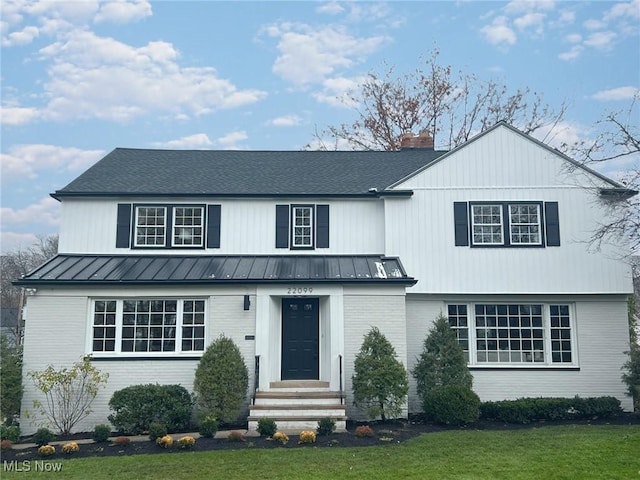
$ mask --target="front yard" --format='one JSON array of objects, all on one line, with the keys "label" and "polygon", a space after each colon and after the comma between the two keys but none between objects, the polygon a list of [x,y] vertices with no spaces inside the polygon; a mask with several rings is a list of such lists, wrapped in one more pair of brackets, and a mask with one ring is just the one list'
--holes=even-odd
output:
[{"label": "front yard", "polygon": [[339,445],[340,435],[335,435],[335,447],[272,448],[264,449],[252,445],[249,439],[235,450],[200,452],[174,451],[170,453],[99,458],[38,459],[23,463],[18,459],[12,463],[3,461],[1,475],[3,479],[36,477],[62,479],[148,479],[167,478],[195,480],[212,478],[237,479],[365,479],[369,480],[405,478],[426,479],[464,478],[469,479],[637,479],[640,475],[640,425],[561,425],[509,430],[452,430],[428,433],[399,444],[391,442],[380,446],[343,448]]}]

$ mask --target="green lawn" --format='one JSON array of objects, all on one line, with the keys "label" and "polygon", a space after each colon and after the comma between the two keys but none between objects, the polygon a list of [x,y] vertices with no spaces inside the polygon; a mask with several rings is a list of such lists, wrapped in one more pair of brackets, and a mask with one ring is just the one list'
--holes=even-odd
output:
[{"label": "green lawn", "polygon": [[426,434],[402,444],[376,447],[344,448],[253,449],[246,447],[236,451],[188,452],[121,457],[62,460],[62,472],[13,472],[1,471],[0,476],[4,479],[36,477],[43,479],[158,479],[162,478],[195,480],[212,478],[233,479],[409,479],[569,479],[640,479],[640,426],[551,426],[511,431],[450,431]]}]

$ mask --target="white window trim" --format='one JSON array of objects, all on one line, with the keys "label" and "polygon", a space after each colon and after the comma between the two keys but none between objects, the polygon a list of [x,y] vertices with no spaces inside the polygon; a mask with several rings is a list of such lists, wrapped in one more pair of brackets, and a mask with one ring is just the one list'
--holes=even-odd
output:
[{"label": "white window trim", "polygon": [[[133,232],[133,241],[135,247],[148,248],[164,248],[166,245],[167,223],[167,207],[163,205],[135,205],[135,218]],[[149,208],[160,209],[164,210],[164,222],[163,226],[164,230],[163,243],[158,245],[157,244],[151,245],[143,243],[142,244],[138,243],[137,229],[146,227],[139,224],[139,210],[143,208]]]},{"label": "white window trim", "polygon": [[[94,358],[151,357],[163,358],[182,357],[201,357],[209,344],[208,337],[209,332],[208,323],[208,299],[201,297],[147,297],[143,296],[129,297],[115,297],[98,297],[90,298],[88,304],[88,324],[86,340],[86,352]],[[176,335],[175,339],[176,351],[146,351],[142,352],[130,351],[122,351],[123,305],[126,300],[132,301],[143,300],[177,300],[176,319]],[[116,331],[114,351],[93,351],[93,328],[95,301],[116,301]],[[203,350],[194,350],[182,351],[182,315],[185,301],[195,301],[204,301],[204,345]]]},{"label": "white window trim", "polygon": [[[542,223],[542,211],[540,203],[507,203],[508,210],[507,218],[508,222],[508,226],[509,240],[511,245],[518,246],[538,246],[542,245],[542,236],[543,232]],[[531,226],[537,225],[538,229],[538,242],[513,242],[512,239],[513,232],[512,229],[513,226],[511,222],[511,208],[518,206],[535,206],[537,211],[537,216],[538,220],[537,224],[520,224],[518,225]]]},{"label": "white window trim", "polygon": [[[293,249],[313,249],[315,244],[314,240],[315,236],[315,209],[314,205],[292,205],[291,222],[291,244]],[[300,244],[296,243],[296,236],[295,232],[296,226],[297,210],[308,209],[310,213],[309,217],[310,219],[310,223],[309,227],[302,227],[305,228],[310,228],[309,240],[310,244]]]},{"label": "white window trim", "polygon": [[[571,302],[560,302],[516,301],[510,302],[489,300],[470,303],[453,301],[446,302],[443,311],[448,313],[448,305],[467,305],[467,320],[469,351],[468,367],[472,367],[504,369],[514,368],[531,369],[551,369],[555,368],[562,369],[579,367],[577,345],[577,333],[575,311],[575,304]],[[478,362],[477,357],[475,304],[488,305],[506,305],[510,304],[527,305],[542,305],[544,352],[544,362]],[[569,309],[571,340],[571,354],[572,362],[552,362],[550,305],[567,305]]]},{"label": "white window trim", "polygon": [[[488,204],[490,203],[484,204],[482,203],[476,204],[471,203],[471,239],[473,245],[488,246],[500,246],[505,244],[504,233],[504,211],[502,203]],[[475,221],[474,207],[499,207],[500,213],[500,224],[476,224]],[[500,230],[500,242],[475,242],[475,229],[476,225],[478,227],[499,226]]]},{"label": "white window trim", "polygon": [[[171,246],[177,248],[195,248],[204,246],[205,236],[205,210],[203,206],[183,205],[173,205],[171,209],[172,211],[172,219]],[[180,244],[176,243],[176,229],[184,227],[176,225],[176,212],[178,208],[190,208],[196,210],[196,209],[200,210],[200,219],[201,221],[199,225],[193,225],[189,227],[195,227],[199,226],[201,230],[201,239],[199,244],[194,243],[190,244]]]}]

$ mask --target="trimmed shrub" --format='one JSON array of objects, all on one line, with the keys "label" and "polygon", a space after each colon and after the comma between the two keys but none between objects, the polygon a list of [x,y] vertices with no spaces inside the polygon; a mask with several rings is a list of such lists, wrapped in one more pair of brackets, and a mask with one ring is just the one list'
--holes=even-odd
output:
[{"label": "trimmed shrub", "polygon": [[564,420],[600,418],[608,418],[621,413],[620,400],[609,396],[582,398],[577,396],[573,398],[523,398],[515,400],[509,400],[494,402],[485,402],[480,405],[481,418],[511,423],[525,424],[537,421],[550,420]]},{"label": "trimmed shrub", "polygon": [[201,358],[195,373],[194,390],[197,405],[202,411],[215,417],[225,423],[231,423],[238,418],[246,398],[248,383],[248,371],[240,351],[232,339],[220,335],[207,349]]},{"label": "trimmed shrub", "polygon": [[92,439],[97,443],[107,442],[111,433],[111,427],[104,424],[100,424],[95,427],[92,435]]},{"label": "trimmed shrub", "polygon": [[43,457],[50,456],[54,454],[55,454],[55,447],[51,445],[47,444],[43,445],[38,448],[38,454]]},{"label": "trimmed shrub", "polygon": [[331,434],[335,431],[336,427],[336,420],[326,417],[318,421],[318,425],[316,430],[318,435],[322,435],[327,436]]},{"label": "trimmed shrub", "polygon": [[22,347],[12,347],[6,338],[3,334],[0,338],[0,369],[1,373],[0,378],[0,420],[9,420],[15,415],[19,415],[23,390],[22,381]]},{"label": "trimmed shrub", "polygon": [[191,436],[184,436],[180,438],[179,438],[177,442],[179,447],[183,449],[188,449],[193,448],[196,442],[195,438]]},{"label": "trimmed shrub", "polygon": [[300,432],[299,441],[300,444],[304,444],[315,443],[316,441],[316,433],[312,431],[308,430]]},{"label": "trimmed shrub", "polygon": [[130,437],[124,436],[118,436],[113,439],[113,444],[119,446],[125,446],[130,445],[131,441]]},{"label": "trimmed shrub", "polygon": [[157,422],[152,422],[149,427],[149,440],[153,441],[159,438],[167,435],[167,428],[165,424]]},{"label": "trimmed shrub", "polygon": [[80,448],[77,442],[67,442],[69,443],[65,443],[62,447],[62,452],[66,454],[70,454],[74,453],[79,452]]},{"label": "trimmed shrub", "polygon": [[394,347],[380,331],[377,327],[373,327],[365,336],[361,348],[354,361],[354,373],[352,377],[354,405],[365,408],[370,418],[374,419],[380,417],[383,421],[389,418],[397,418],[401,413],[409,390],[407,374],[405,367],[396,357],[396,353]]},{"label": "trimmed shrub", "polygon": [[360,438],[369,437],[373,437],[374,433],[371,427],[367,425],[361,425],[355,428],[355,435]]},{"label": "trimmed shrub", "polygon": [[156,438],[156,444],[163,448],[167,449],[172,448],[174,442],[173,438],[169,435],[165,435]]},{"label": "trimmed shrub", "polygon": [[54,440],[55,436],[53,432],[47,428],[39,428],[36,432],[32,437],[32,442],[39,446],[47,445]]},{"label": "trimmed shrub", "polygon": [[152,422],[164,423],[169,431],[178,431],[186,428],[190,422],[192,407],[192,400],[188,391],[180,385],[169,385],[147,384],[130,386],[115,392],[109,402],[109,407],[114,413],[107,417],[116,429],[130,435],[136,435],[148,431]]},{"label": "trimmed shrub", "polygon": [[462,425],[472,423],[478,420],[480,413],[480,399],[470,388],[457,385],[450,385],[431,389],[423,396],[423,409],[426,417],[442,424],[451,425]]},{"label": "trimmed shrub", "polygon": [[277,431],[277,425],[275,421],[271,418],[263,417],[258,420],[257,430],[261,436],[272,437]]},{"label": "trimmed shrub", "polygon": [[19,426],[15,425],[9,426],[2,424],[0,427],[0,440],[9,440],[13,442],[18,442],[20,435],[20,430]]},{"label": "trimmed shrub", "polygon": [[0,450],[9,450],[13,448],[13,444],[15,443],[10,440],[6,439],[0,441]]},{"label": "trimmed shrub", "polygon": [[218,423],[217,419],[213,416],[205,416],[203,420],[202,420],[200,424],[199,431],[200,435],[207,438],[213,438],[218,430]]},{"label": "trimmed shrub", "polygon": [[283,432],[275,432],[272,437],[274,441],[275,440],[279,442],[283,445],[287,444],[289,440],[289,438],[287,434]]},{"label": "trimmed shrub", "polygon": [[235,430],[237,431],[231,431],[228,436],[228,441],[231,442],[244,442],[245,438],[242,432]]}]

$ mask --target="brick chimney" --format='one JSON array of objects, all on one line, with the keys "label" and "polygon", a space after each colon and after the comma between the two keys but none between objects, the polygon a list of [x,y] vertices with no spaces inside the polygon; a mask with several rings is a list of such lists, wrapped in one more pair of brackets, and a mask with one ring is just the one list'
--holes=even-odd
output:
[{"label": "brick chimney", "polygon": [[424,149],[434,150],[434,141],[429,132],[424,131],[419,134],[415,136],[411,133],[406,133],[402,135],[401,142],[401,150]]}]

